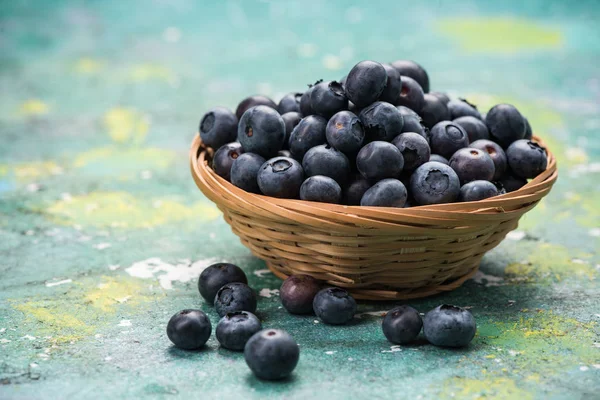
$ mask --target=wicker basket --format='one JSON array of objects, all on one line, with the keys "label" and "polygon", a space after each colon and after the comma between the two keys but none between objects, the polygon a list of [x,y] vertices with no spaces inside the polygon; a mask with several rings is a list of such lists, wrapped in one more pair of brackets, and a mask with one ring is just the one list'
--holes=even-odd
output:
[{"label": "wicker basket", "polygon": [[309,274],[330,284],[348,289],[356,298],[372,300],[389,300],[425,297],[457,288],[477,271],[482,256],[501,242],[507,233],[517,227],[519,218],[534,207],[550,190],[557,178],[557,169],[555,157],[548,150],[548,167],[544,172],[517,191],[481,201],[402,208],[357,207],[274,198],[245,192],[218,176],[208,165],[213,150],[204,147],[197,134],[190,150],[191,172],[198,187],[223,213],[226,221],[254,255],[264,260],[274,274],[283,279],[292,274]]}]

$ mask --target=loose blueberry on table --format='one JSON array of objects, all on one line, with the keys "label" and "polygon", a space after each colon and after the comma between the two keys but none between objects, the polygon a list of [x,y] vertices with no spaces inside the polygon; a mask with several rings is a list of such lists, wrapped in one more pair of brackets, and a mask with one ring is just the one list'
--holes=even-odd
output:
[{"label": "loose blueberry on table", "polygon": [[312,276],[299,274],[289,276],[282,284],[280,288],[280,299],[284,308],[289,312],[293,314],[308,314],[313,313],[313,301],[315,296],[321,289],[321,283]]},{"label": "loose blueberry on table", "polygon": [[250,338],[256,333],[262,329],[262,325],[259,319],[253,313],[246,311],[236,311],[228,313],[222,317],[217,325],[215,333],[217,339],[222,347],[236,351],[242,351]]},{"label": "loose blueberry on table", "polygon": [[352,320],[357,308],[356,300],[344,289],[332,287],[323,289],[316,294],[313,301],[313,309],[317,317],[319,317],[325,324],[337,325],[344,324]]},{"label": "loose blueberry on table", "polygon": [[167,336],[176,347],[188,350],[196,349],[202,347],[210,337],[212,328],[210,321],[205,313],[200,310],[189,309],[185,309],[173,315],[169,321],[167,327]]},{"label": "loose blueberry on table", "polygon": [[238,282],[246,284],[248,283],[247,278],[243,270],[234,264],[226,263],[217,263],[211,265],[202,271],[198,280],[198,288],[201,295],[210,305],[214,304],[215,296],[220,288],[229,283]]},{"label": "loose blueberry on table", "polygon": [[244,349],[244,357],[248,366],[251,370],[258,378],[266,380],[277,380],[286,378],[290,375],[298,363],[300,351],[298,346],[294,339],[286,332],[278,329],[265,329],[254,334],[247,342]]},{"label": "loose blueberry on table", "polygon": [[219,289],[215,297],[214,304],[216,312],[222,317],[231,312],[240,311],[247,311],[253,313],[256,311],[257,303],[256,293],[246,284],[238,282],[233,283],[228,283]]},{"label": "loose blueberry on table", "polygon": [[463,347],[468,345],[475,335],[476,331],[476,325],[475,320],[469,311],[459,307],[444,304],[437,307],[426,314],[423,320],[423,331],[426,338],[432,345],[447,347]]},{"label": "loose blueberry on table", "polygon": [[383,333],[390,342],[396,344],[407,344],[415,340],[421,331],[423,324],[421,316],[417,310],[409,306],[399,306],[389,311],[384,318],[382,324]]}]

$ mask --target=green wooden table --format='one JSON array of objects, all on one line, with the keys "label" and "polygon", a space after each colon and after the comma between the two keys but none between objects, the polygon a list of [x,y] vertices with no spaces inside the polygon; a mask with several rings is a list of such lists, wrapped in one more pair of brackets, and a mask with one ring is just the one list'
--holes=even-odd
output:
[{"label": "green wooden table", "polygon": [[[217,2],[171,1],[0,1],[0,399],[138,398],[404,398],[535,398],[598,399],[600,391],[600,255],[600,24],[600,3],[592,1],[572,2],[423,2],[271,1]],[[409,303],[423,312],[445,301],[470,308],[478,322],[478,334],[468,348],[460,350],[439,349],[422,342],[408,347],[390,346],[380,331],[381,313],[395,306],[391,303],[360,303],[358,315],[350,326],[328,327],[309,317],[289,316],[281,307],[276,293],[280,283],[233,235],[215,207],[195,188],[187,168],[187,151],[202,112],[216,104],[234,107],[245,94],[263,93],[276,98],[318,78],[339,79],[358,59],[417,59],[429,69],[433,88],[464,96],[484,109],[502,100],[517,105],[559,158],[560,177],[552,192],[499,247],[485,257],[477,276],[452,293]],[[183,352],[171,347],[164,332],[167,319],[184,307],[201,307],[217,323],[217,315],[198,296],[195,279],[204,267],[222,259],[242,265],[260,296],[258,313],[265,326],[287,329],[301,345],[301,359],[291,381],[275,383],[253,379],[241,355],[220,349],[213,336],[202,352]]]}]

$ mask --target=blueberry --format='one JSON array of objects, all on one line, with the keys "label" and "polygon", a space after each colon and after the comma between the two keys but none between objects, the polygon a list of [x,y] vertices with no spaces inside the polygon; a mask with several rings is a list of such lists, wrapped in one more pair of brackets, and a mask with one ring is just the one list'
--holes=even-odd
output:
[{"label": "blueberry", "polygon": [[167,335],[170,340],[176,347],[189,350],[202,347],[210,337],[212,328],[210,321],[206,314],[200,310],[189,309],[185,309],[173,315],[169,321],[167,327]]},{"label": "blueberry", "polygon": [[323,82],[316,85],[312,88],[310,97],[312,110],[318,115],[329,118],[336,113],[343,110],[347,110],[348,106],[348,100],[345,94],[343,86],[339,83],[335,81],[330,81],[328,82]]},{"label": "blueberry", "polygon": [[459,199],[457,200],[464,202],[477,201],[496,196],[499,194],[498,188],[491,182],[484,180],[474,180],[463,185],[460,190]]},{"label": "blueberry", "polygon": [[452,347],[463,347],[468,345],[475,335],[476,331],[476,325],[475,320],[469,311],[455,306],[443,304],[437,307],[426,314],[423,321],[423,329],[426,339],[432,344],[437,346]]},{"label": "blueberry", "polygon": [[310,85],[309,84],[309,89],[303,93],[302,97],[301,95],[300,108],[301,114],[305,117],[309,116],[314,114],[314,112],[311,105],[311,100],[310,100],[312,88],[314,86]]},{"label": "blueberry", "polygon": [[402,154],[398,148],[391,143],[380,141],[374,141],[364,146],[359,152],[356,159],[357,168],[362,175],[368,180],[375,181],[387,178],[398,178],[403,170],[404,160]]},{"label": "blueberry", "polygon": [[282,97],[277,107],[277,111],[282,115],[289,112],[295,112],[300,113],[300,103],[303,93],[291,92]]},{"label": "blueberry", "polygon": [[468,147],[479,149],[486,152],[490,157],[494,163],[495,169],[493,180],[497,180],[501,178],[504,174],[507,168],[507,158],[505,153],[503,149],[496,143],[492,141],[488,140],[481,139],[473,142]]},{"label": "blueberry", "polygon": [[512,192],[518,190],[522,187],[527,184],[527,180],[516,176],[509,171],[507,171],[504,176],[500,178],[499,182],[507,193]]},{"label": "blueberry", "polygon": [[292,154],[297,160],[301,161],[308,150],[315,146],[323,144],[326,142],[326,132],[327,120],[322,117],[314,115],[303,118],[291,133],[289,141],[289,148]]},{"label": "blueberry", "polygon": [[250,96],[241,101],[238,106],[236,110],[236,115],[239,120],[246,111],[251,108],[256,106],[263,105],[271,108],[275,110],[277,109],[277,105],[269,98],[265,96],[261,95],[253,95],[255,96]]},{"label": "blueberry", "polygon": [[277,155],[279,157],[284,157],[293,158],[291,152],[288,150],[280,150]]},{"label": "blueberry", "polygon": [[318,292],[314,298],[313,305],[313,309],[317,317],[319,317],[324,323],[334,325],[344,324],[352,320],[357,308],[356,300],[345,290],[340,288],[330,287]]},{"label": "blueberry", "polygon": [[403,126],[403,118],[401,113],[396,107],[389,103],[378,101],[365,108],[360,112],[359,117],[364,126],[367,140],[370,141],[379,140],[390,141],[396,136],[402,132]]},{"label": "blueberry", "polygon": [[443,121],[436,124],[430,131],[430,141],[431,151],[444,157],[449,158],[458,150],[469,145],[469,140],[466,132],[461,126],[449,121]]},{"label": "blueberry", "polygon": [[399,75],[407,76],[415,80],[422,88],[425,93],[429,93],[429,78],[427,73],[425,69],[414,61],[406,60],[398,60],[391,63],[391,65],[401,74]]},{"label": "blueberry", "polygon": [[343,193],[343,204],[354,206],[358,206],[364,194],[371,186],[368,180],[363,177],[359,173],[353,177],[348,185],[344,188]]},{"label": "blueberry", "polygon": [[353,112],[351,113],[357,114],[359,113],[361,109],[358,108],[355,104],[350,101],[348,103],[348,111]]},{"label": "blueberry", "polygon": [[388,341],[395,344],[407,344],[415,340],[421,331],[423,324],[421,316],[417,310],[409,306],[399,306],[389,311],[384,318],[382,324],[382,330]]},{"label": "blueberry", "polygon": [[450,100],[449,96],[445,93],[439,92],[430,92],[430,94],[436,97],[442,102],[447,105],[450,101]]},{"label": "blueberry", "polygon": [[433,161],[443,163],[441,164],[449,165],[449,163],[448,159],[437,154],[431,154],[430,157],[429,161]]},{"label": "blueberry", "polygon": [[307,177],[318,175],[323,175],[334,179],[339,185],[343,185],[348,179],[350,172],[350,164],[348,158],[341,152],[329,145],[320,145],[312,148],[304,155],[302,162],[302,166]]},{"label": "blueberry", "polygon": [[531,140],[533,135],[531,126],[527,118],[525,117],[523,117],[525,122],[526,127],[525,134],[523,138],[529,140]]},{"label": "blueberry", "polygon": [[502,195],[507,193],[507,192],[503,185],[501,181],[497,180],[492,182],[495,186],[497,190],[498,195]]},{"label": "blueberry", "polygon": [[450,118],[450,114],[446,105],[440,100],[436,97],[430,94],[424,94],[424,103],[422,108],[419,114],[423,119],[423,123],[426,127],[430,129],[439,122],[451,119]]},{"label": "blueberry", "polygon": [[255,293],[247,284],[239,282],[227,283],[219,289],[215,297],[214,304],[216,312],[222,317],[231,312],[240,311],[248,311],[252,313],[256,312],[257,302]]},{"label": "blueberry", "polygon": [[460,189],[460,181],[454,170],[447,165],[434,161],[430,161],[417,168],[412,174],[410,184],[410,191],[415,201],[419,205],[423,205],[447,203],[454,202],[458,197]]},{"label": "blueberry", "polygon": [[397,136],[392,142],[402,153],[404,161],[403,169],[410,171],[415,169],[426,162],[428,162],[430,158],[430,149],[426,139],[417,133],[411,132],[406,132]]},{"label": "blueberry", "polygon": [[242,351],[248,341],[255,333],[259,332],[262,328],[260,320],[252,313],[245,311],[237,311],[228,313],[221,318],[216,328],[216,337],[222,347],[236,351]]},{"label": "blueberry", "polygon": [[341,202],[342,192],[340,185],[333,179],[329,177],[321,175],[314,175],[305,180],[300,189],[300,199],[302,200],[327,203],[338,204]]},{"label": "blueberry", "polygon": [[240,155],[244,153],[241,145],[237,142],[233,142],[222,146],[217,150],[213,157],[212,163],[212,167],[215,172],[220,176],[229,181],[231,169],[234,162]]},{"label": "blueberry", "polygon": [[450,113],[450,118],[454,120],[461,117],[471,116],[481,120],[481,115],[475,106],[464,99],[459,99],[457,100],[452,100],[447,103],[447,106]]},{"label": "blueberry", "polygon": [[429,142],[430,133],[428,128],[423,125],[423,121],[421,117],[415,112],[409,108],[404,106],[396,106],[402,115],[404,124],[403,123],[402,133],[409,132],[415,132],[422,136]]},{"label": "blueberry", "polygon": [[292,372],[298,363],[300,351],[299,347],[293,338],[285,331],[274,329],[265,329],[254,334],[248,341],[244,349],[244,357],[247,364],[251,370],[258,378],[268,380],[278,380],[288,377]]},{"label": "blueberry", "polygon": [[238,119],[232,111],[223,107],[215,107],[207,112],[202,118],[199,125],[199,133],[203,143],[207,146],[217,149],[225,144],[236,140],[237,133]]},{"label": "blueberry", "polygon": [[345,87],[345,84],[347,79],[347,75],[344,75],[339,81],[340,84]]},{"label": "blueberry", "polygon": [[487,127],[482,120],[472,116],[465,116],[454,119],[452,122],[457,125],[461,126],[466,132],[468,136],[470,142],[472,142],[483,139],[489,139],[489,132]]},{"label": "blueberry", "polygon": [[312,276],[299,274],[289,276],[281,285],[279,294],[283,307],[289,312],[293,314],[311,314],[313,311],[313,302],[314,298],[321,288],[320,282]]},{"label": "blueberry", "polygon": [[258,154],[266,158],[276,155],[278,151],[282,149],[283,143],[286,135],[285,130],[285,124],[281,116],[272,108],[265,106],[257,106],[247,110],[240,120],[238,127],[238,140],[241,144],[245,152],[250,152]]},{"label": "blueberry", "polygon": [[361,148],[365,135],[363,124],[355,114],[349,111],[340,111],[334,115],[327,124],[326,129],[326,137],[329,144],[340,151],[347,153],[355,153]]},{"label": "blueberry", "polygon": [[304,172],[299,162],[294,159],[286,157],[275,157],[264,163],[259,172],[257,179],[258,185],[262,193],[268,196],[294,199],[298,198],[300,187],[304,180]]},{"label": "blueberry", "polygon": [[423,90],[419,84],[413,79],[407,76],[402,76],[402,88],[399,96],[396,100],[396,104],[405,106],[417,112],[421,111],[425,103]]},{"label": "blueberry", "polygon": [[491,108],[487,113],[485,121],[491,136],[493,140],[500,144],[503,148],[507,148],[512,143],[517,140],[523,139],[526,131],[526,126],[524,118],[518,110],[514,106],[507,104],[500,104]]},{"label": "blueberry", "polygon": [[353,67],[347,77],[345,84],[345,90],[347,98],[357,106],[362,108],[376,101],[380,96],[384,90],[387,82],[387,76],[386,69],[379,63],[372,61],[361,61]]},{"label": "blueberry", "polygon": [[517,176],[526,179],[534,178],[544,171],[547,166],[547,155],[545,149],[535,142],[523,139],[513,142],[506,151],[506,154],[511,171]]},{"label": "blueberry", "polygon": [[461,185],[476,180],[483,180],[490,181],[494,178],[495,168],[493,161],[486,151],[481,150],[474,148],[464,148],[455,152],[449,161],[449,166],[455,171],[459,178]]},{"label": "blueberry", "polygon": [[234,160],[231,168],[230,179],[232,184],[250,193],[260,193],[257,181],[257,177],[259,170],[266,160],[262,157],[253,153],[244,153]]},{"label": "blueberry", "polygon": [[405,185],[400,180],[388,178],[389,179],[383,179],[376,183],[364,193],[360,203],[361,206],[388,207],[394,207],[401,208],[405,205],[407,198],[407,191]]},{"label": "blueberry", "polygon": [[385,88],[379,98],[380,101],[384,101],[389,103],[396,104],[400,95],[403,85],[400,75],[397,70],[388,64],[382,64],[385,70],[387,75],[387,79]]},{"label": "blueberry", "polygon": [[299,124],[302,119],[301,113],[295,112],[289,112],[282,115],[281,116],[284,122],[285,128],[285,138],[282,147],[284,149],[289,149],[289,139],[294,128]]},{"label": "blueberry", "polygon": [[203,270],[199,277],[198,284],[198,288],[201,295],[208,303],[213,304],[216,294],[221,287],[228,283],[239,282],[247,284],[247,278],[243,270],[234,264],[226,263],[217,263],[211,265]]}]

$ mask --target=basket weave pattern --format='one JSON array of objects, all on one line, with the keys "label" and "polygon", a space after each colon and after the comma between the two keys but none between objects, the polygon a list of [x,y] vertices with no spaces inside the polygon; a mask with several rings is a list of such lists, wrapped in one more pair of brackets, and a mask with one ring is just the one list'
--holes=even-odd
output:
[{"label": "basket weave pattern", "polygon": [[[213,150],[204,147],[197,134],[190,149],[190,161],[193,178],[201,191],[223,211],[225,220],[242,242],[256,256],[264,260],[274,274],[283,279],[292,274],[307,274],[333,285],[348,289],[356,298],[372,300],[406,299],[424,297],[457,288],[477,271],[482,256],[501,242],[508,232],[516,228],[520,217],[534,207],[550,190],[557,178],[557,169],[555,157],[548,150],[548,166],[546,170],[519,190],[481,201],[402,208],[357,207],[275,198],[245,192],[218,176],[208,165]],[[533,139],[542,144],[538,137]]]}]

